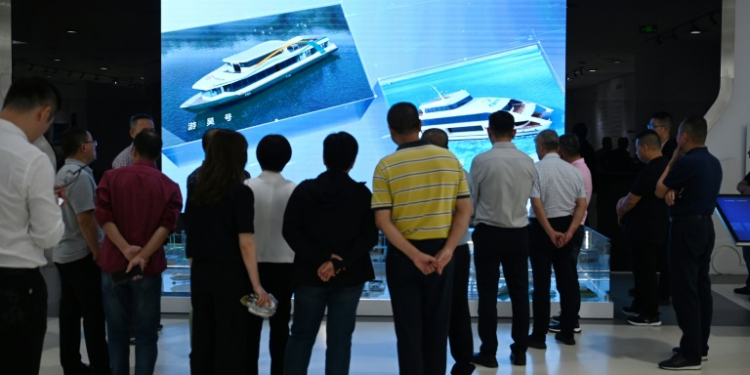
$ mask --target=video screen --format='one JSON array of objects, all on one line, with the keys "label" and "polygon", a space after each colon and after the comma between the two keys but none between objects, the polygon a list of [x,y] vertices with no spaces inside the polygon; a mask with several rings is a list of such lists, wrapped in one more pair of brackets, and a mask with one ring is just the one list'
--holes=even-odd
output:
[{"label": "video screen", "polygon": [[722,220],[737,244],[745,246],[750,245],[750,196],[727,195],[729,196],[720,196],[717,201],[718,209]]},{"label": "video screen", "polygon": [[204,157],[200,139],[206,130],[214,127],[238,130],[249,140],[247,171],[254,177],[261,173],[254,150],[263,135],[280,134],[289,138],[294,155],[282,174],[297,183],[323,173],[322,142],[332,132],[345,131],[357,138],[360,149],[351,177],[370,185],[376,162],[397,148],[390,138],[386,117],[388,107],[400,101],[412,102],[419,110],[424,129],[441,128],[449,134],[449,147],[468,170],[475,155],[492,148],[485,131],[489,114],[499,110],[510,112],[516,120],[516,146],[536,160],[533,137],[545,128],[564,133],[565,83],[566,0],[490,1],[458,1],[452,0],[383,2],[367,0],[346,0],[336,3],[311,0],[283,0],[268,2],[245,0],[162,0],[162,93],[163,171],[185,189],[186,177],[201,164]]}]

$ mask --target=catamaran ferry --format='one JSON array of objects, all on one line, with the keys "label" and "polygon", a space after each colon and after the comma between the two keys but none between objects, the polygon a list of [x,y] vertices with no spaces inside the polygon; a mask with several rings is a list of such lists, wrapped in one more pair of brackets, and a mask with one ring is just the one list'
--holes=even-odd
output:
[{"label": "catamaran ferry", "polygon": [[339,48],[325,36],[298,36],[287,41],[275,40],[264,42],[248,50],[226,58],[222,60],[225,64],[199,80],[191,87],[200,92],[183,103],[180,108],[195,112],[200,112],[212,107],[253,95],[264,89],[290,77],[295,73],[320,61],[334,52]]},{"label": "catamaran ferry", "polygon": [[419,106],[420,117],[423,131],[432,128],[438,128],[447,132],[450,139],[483,139],[487,137],[487,133],[485,129],[488,125],[488,119],[490,114],[499,110],[505,111],[514,116],[517,137],[534,135],[549,128],[551,124],[552,109],[535,103],[507,98],[495,98],[491,97],[473,98],[465,89],[445,95],[438,93],[439,98]]}]

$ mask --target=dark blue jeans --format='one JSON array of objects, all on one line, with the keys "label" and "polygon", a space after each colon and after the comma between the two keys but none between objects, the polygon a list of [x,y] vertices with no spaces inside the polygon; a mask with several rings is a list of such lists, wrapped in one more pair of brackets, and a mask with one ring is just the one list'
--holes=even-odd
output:
[{"label": "dark blue jeans", "polygon": [[135,375],[153,375],[158,352],[157,345],[158,335],[157,331],[160,319],[161,275],[149,276],[137,281],[128,281],[115,286],[109,273],[102,272],[102,293],[108,336],[110,362],[112,370],[112,375],[128,375],[130,354],[129,337],[131,314],[136,337],[135,362]]},{"label": "dark blue jeans", "polygon": [[329,288],[325,287],[299,286],[294,293],[294,313],[291,334],[287,343],[284,367],[286,375],[307,374],[312,350],[326,307],[328,308],[328,314],[326,332],[326,375],[349,375],[351,340],[356,321],[356,311],[363,288],[363,283],[350,287]]},{"label": "dark blue jeans", "polygon": [[679,326],[683,334],[680,343],[681,355],[687,359],[700,363],[701,356],[708,353],[708,343],[712,318],[713,308],[711,285],[709,275],[712,252],[715,244],[715,233],[713,223],[710,217],[698,220],[673,221],[670,230],[670,249],[669,253],[672,294],[673,305]]}]

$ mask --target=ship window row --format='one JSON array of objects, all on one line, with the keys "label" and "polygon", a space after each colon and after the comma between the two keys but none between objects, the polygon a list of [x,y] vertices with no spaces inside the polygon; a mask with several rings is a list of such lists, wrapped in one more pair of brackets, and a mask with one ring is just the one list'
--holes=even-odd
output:
[{"label": "ship window row", "polygon": [[425,112],[428,113],[442,111],[453,109],[457,108],[467,103],[472,100],[472,96],[467,96],[467,97],[453,104],[439,107],[425,109]]},{"label": "ship window row", "polygon": [[284,61],[271,67],[265,69],[248,77],[225,86],[224,87],[224,92],[231,92],[238,91],[250,85],[293,64],[300,60],[299,56]]},{"label": "ship window row", "polygon": [[422,122],[423,126],[430,126],[437,125],[452,124],[466,122],[488,121],[489,115],[488,113],[478,113],[480,114],[463,115],[432,119],[423,119]]}]

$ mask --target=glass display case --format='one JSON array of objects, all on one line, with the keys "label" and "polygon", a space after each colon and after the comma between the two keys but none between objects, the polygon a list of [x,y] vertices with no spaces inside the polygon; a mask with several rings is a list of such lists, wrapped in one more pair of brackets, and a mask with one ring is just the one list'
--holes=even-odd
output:
[{"label": "glass display case", "polygon": [[[582,302],[580,314],[582,318],[612,318],[613,308],[610,298],[610,242],[608,238],[589,228],[585,228],[584,242],[578,257],[578,276]],[[188,261],[185,257],[185,233],[172,233],[165,248],[168,267],[163,276],[163,297],[173,299],[167,305],[166,312],[180,312],[168,310],[181,310],[187,300],[188,310],[190,285],[190,270]],[[378,244],[371,250],[371,258],[375,272],[375,279],[365,283],[358,313],[362,315],[390,315],[390,298],[386,281],[385,262],[387,247],[385,239],[381,234]],[[501,271],[498,296],[498,315],[502,317],[511,316],[510,301],[504,277]],[[468,294],[472,315],[476,316],[477,294],[473,260],[470,271]],[[555,289],[555,280],[553,271],[551,296],[552,310],[559,309],[559,295]],[[529,300],[533,289],[532,271],[529,262]],[[174,304],[174,298],[182,298],[181,303]],[[470,250],[473,259],[473,244],[469,242]]]}]

